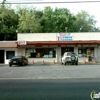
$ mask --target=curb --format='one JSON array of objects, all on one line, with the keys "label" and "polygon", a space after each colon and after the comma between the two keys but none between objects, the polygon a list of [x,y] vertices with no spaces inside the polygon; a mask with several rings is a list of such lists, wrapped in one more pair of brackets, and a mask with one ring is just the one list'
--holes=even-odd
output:
[{"label": "curb", "polygon": [[[30,63],[27,65],[43,65],[41,66],[46,65],[63,65],[60,63],[53,63],[55,64],[46,62],[45,63],[41,63],[37,62],[39,63],[32,63],[34,64]],[[79,62],[78,65],[100,65],[100,63],[92,63],[94,62],[86,63],[88,62],[84,63]],[[9,64],[0,64],[0,66],[9,66]]]}]

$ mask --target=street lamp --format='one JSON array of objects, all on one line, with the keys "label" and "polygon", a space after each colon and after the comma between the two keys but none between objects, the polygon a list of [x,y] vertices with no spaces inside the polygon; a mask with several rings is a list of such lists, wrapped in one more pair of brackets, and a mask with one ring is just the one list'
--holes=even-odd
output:
[{"label": "street lamp", "polygon": [[30,27],[30,33],[32,33],[32,27]]},{"label": "street lamp", "polygon": [[65,27],[65,30],[67,34],[67,27]]}]

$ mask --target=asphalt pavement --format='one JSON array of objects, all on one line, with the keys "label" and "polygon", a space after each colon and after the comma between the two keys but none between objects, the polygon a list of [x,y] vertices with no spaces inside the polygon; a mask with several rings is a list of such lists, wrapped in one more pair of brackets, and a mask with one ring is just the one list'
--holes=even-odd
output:
[{"label": "asphalt pavement", "polygon": [[[0,100],[92,100],[91,97],[91,95],[92,91],[96,90],[98,94],[99,91],[100,93],[100,80],[97,78],[93,79],[44,79],[40,80],[42,79],[35,80],[37,79],[31,80],[32,79],[26,80],[28,79],[20,80],[21,79],[13,80],[0,80]],[[100,98],[98,99],[93,99],[95,100],[99,100]]]},{"label": "asphalt pavement", "polygon": [[43,64],[45,65],[39,64],[33,64],[35,65],[30,64],[32,65],[22,66],[17,66],[9,67],[8,65],[4,66],[1,66],[0,69],[0,79],[65,79],[80,78],[100,78],[100,65],[77,65],[79,66],[75,65],[62,65],[58,64],[54,65],[49,65]]},{"label": "asphalt pavement", "polygon": [[[0,100],[92,100],[90,96],[91,96],[92,91],[96,90],[98,94],[100,91],[100,65],[94,64],[89,65],[85,65],[81,64],[77,66],[75,65],[65,65],[57,64],[53,65],[43,64],[29,64],[31,65],[23,66],[16,66],[10,67],[7,65],[0,65]],[[96,98],[95,100],[97,100]],[[99,100],[100,98],[98,99]]]}]

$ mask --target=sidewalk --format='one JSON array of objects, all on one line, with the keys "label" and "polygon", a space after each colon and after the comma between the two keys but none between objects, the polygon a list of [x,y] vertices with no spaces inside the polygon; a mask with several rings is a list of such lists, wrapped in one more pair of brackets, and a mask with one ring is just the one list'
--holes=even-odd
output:
[{"label": "sidewalk", "polygon": [[[38,62],[40,61],[32,63],[30,62],[29,64],[33,65],[31,64],[36,65],[63,65],[60,63],[54,62],[56,63],[50,62]],[[99,65],[100,63],[100,62],[95,62],[97,63],[91,62],[78,62],[78,65]]]},{"label": "sidewalk", "polygon": [[4,66],[0,67],[0,79],[63,79],[76,78],[74,79],[79,78],[100,78],[100,65],[92,65],[94,64],[88,65],[83,65],[79,64],[78,66],[76,65],[68,65],[54,64],[56,65],[50,64],[43,64],[45,65],[40,64],[36,64],[32,65],[33,64],[25,66],[17,67],[11,67],[7,66],[3,67]]},{"label": "sidewalk", "polygon": [[[39,62],[33,62],[35,63],[29,62],[29,65],[63,65],[60,63],[54,62],[56,63],[50,62],[41,62],[37,61]],[[100,65],[100,62],[95,62],[97,63],[91,62],[78,62],[78,65]],[[7,64],[0,64],[0,66],[3,66],[1,67],[6,66],[10,66]]]}]

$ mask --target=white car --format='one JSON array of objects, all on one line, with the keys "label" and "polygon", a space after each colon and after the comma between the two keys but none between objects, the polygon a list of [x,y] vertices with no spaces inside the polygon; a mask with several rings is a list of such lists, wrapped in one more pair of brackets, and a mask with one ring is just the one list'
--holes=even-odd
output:
[{"label": "white car", "polygon": [[68,63],[73,63],[71,64],[75,65],[73,64],[78,65],[78,56],[73,52],[65,52],[61,59],[61,63],[65,65]]}]

